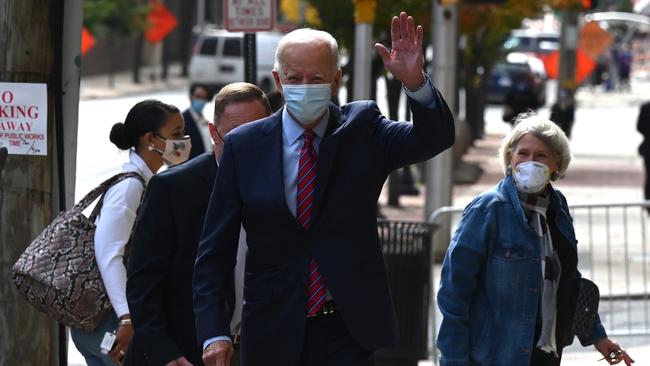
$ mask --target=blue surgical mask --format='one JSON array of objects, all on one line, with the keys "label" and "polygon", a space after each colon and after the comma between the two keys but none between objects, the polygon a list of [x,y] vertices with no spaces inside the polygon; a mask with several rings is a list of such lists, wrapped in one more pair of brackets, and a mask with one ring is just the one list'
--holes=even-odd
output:
[{"label": "blue surgical mask", "polygon": [[300,123],[304,125],[312,123],[318,118],[322,116],[327,109],[330,102],[331,94],[331,84],[302,84],[298,85],[282,85],[286,107],[293,118],[294,118]]},{"label": "blue surgical mask", "polygon": [[206,101],[202,99],[195,99],[191,100],[191,107],[197,112],[201,114],[206,104]]}]

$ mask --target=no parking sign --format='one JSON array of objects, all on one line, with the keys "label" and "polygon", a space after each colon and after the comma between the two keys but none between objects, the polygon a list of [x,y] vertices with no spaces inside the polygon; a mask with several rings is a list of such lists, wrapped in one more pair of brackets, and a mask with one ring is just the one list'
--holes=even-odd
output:
[{"label": "no parking sign", "polygon": [[0,146],[6,146],[9,154],[20,155],[47,155],[47,91],[46,84],[26,83],[12,83],[0,82]]},{"label": "no parking sign", "polygon": [[251,32],[272,30],[274,26],[276,0],[228,0],[224,2],[224,13],[226,17],[225,25],[227,30],[233,32]]}]

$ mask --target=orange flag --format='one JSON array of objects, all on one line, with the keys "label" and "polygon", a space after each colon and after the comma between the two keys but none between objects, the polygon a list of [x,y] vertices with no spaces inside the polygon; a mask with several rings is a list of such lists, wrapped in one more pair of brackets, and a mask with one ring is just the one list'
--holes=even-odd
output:
[{"label": "orange flag", "polygon": [[[576,71],[575,80],[576,84],[581,84],[589,75],[594,69],[596,65],[596,62],[590,58],[588,54],[580,49],[578,49],[576,53]],[[542,57],[545,67],[548,76],[553,79],[557,79],[559,72],[559,61],[560,55],[559,51],[555,51],[550,54]]]}]

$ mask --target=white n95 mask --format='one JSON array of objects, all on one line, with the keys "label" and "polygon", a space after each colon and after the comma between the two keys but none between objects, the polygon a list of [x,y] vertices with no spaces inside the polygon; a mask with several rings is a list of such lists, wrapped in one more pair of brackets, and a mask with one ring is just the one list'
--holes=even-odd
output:
[{"label": "white n95 mask", "polygon": [[325,112],[330,102],[331,94],[331,84],[300,84],[298,85],[282,85],[285,103],[288,110],[293,118],[303,125],[309,124],[313,122]]},{"label": "white n95 mask", "polygon": [[549,167],[542,163],[533,161],[527,161],[519,164],[513,168],[512,175],[516,185],[517,189],[523,192],[532,194],[541,192],[550,181],[550,171]]}]

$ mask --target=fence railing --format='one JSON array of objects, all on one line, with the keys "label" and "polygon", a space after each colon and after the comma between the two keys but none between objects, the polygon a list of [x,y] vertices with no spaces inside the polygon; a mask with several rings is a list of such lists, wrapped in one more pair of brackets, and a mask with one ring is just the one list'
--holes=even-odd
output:
[{"label": "fence railing", "polygon": [[[627,203],[578,204],[569,206],[574,222],[574,227],[578,244],[578,267],[584,277],[591,279],[599,286],[601,297],[599,312],[604,326],[610,335],[650,335],[650,244],[647,243],[650,206],[650,201]],[[448,215],[451,223],[450,229],[453,233],[463,211],[462,207],[443,207],[430,214],[429,223],[439,223],[444,215]],[[440,317],[434,317],[433,331],[436,335],[439,324],[435,321]],[[440,265],[432,262],[432,268],[439,271]],[[432,301],[435,305],[436,291],[432,291]],[[439,278],[439,273],[435,273],[435,278]]]}]

